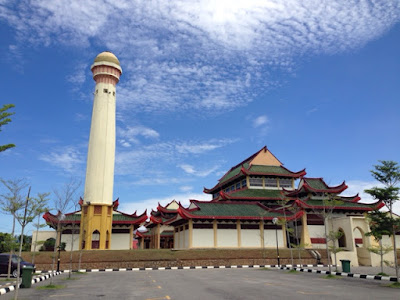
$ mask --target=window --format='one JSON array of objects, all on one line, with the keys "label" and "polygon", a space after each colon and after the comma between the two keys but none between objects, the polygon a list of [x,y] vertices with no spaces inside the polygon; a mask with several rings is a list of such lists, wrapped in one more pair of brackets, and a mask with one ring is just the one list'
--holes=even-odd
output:
[{"label": "window", "polygon": [[292,180],[290,179],[285,178],[281,178],[280,180],[279,178],[279,183],[280,187],[287,188],[292,188]]},{"label": "window", "polygon": [[94,207],[94,214],[101,214],[102,212],[102,207],[98,205],[97,205],[95,206]]},{"label": "window", "polygon": [[243,188],[247,186],[247,180],[245,179],[241,181],[243,182],[241,183],[242,187]]},{"label": "window", "polygon": [[338,246],[341,248],[345,248],[346,246],[346,237],[344,231],[342,229],[338,229],[340,230],[338,231],[341,235],[339,239],[338,240]]},{"label": "window", "polygon": [[236,188],[237,190],[241,188],[241,183],[239,182],[240,183],[236,183]]},{"label": "window", "polygon": [[251,176],[250,179],[250,186],[261,186],[262,188],[263,184],[263,178],[260,176]]},{"label": "window", "polygon": [[108,89],[103,89],[104,94],[105,93],[108,93]]},{"label": "window", "polygon": [[277,187],[277,178],[265,178],[265,183],[266,187]]},{"label": "window", "polygon": [[233,184],[230,188],[230,191],[234,191],[235,188]]},{"label": "window", "polygon": [[99,249],[100,232],[97,230],[95,230],[92,234],[92,249]]}]

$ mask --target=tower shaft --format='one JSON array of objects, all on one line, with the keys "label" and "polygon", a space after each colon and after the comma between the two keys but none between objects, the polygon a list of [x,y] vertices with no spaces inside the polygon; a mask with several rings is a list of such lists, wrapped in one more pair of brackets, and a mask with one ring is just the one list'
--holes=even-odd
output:
[{"label": "tower shaft", "polygon": [[115,86],[111,84],[101,82],[96,84],[93,108],[90,134],[88,150],[84,200],[87,203],[105,205],[112,205],[114,174],[115,150],[115,108],[116,104],[115,99]]},{"label": "tower shaft", "polygon": [[97,56],[91,68],[96,85],[95,89],[88,150],[84,198],[81,215],[80,240],[81,249],[110,249],[111,245],[113,192],[114,176],[116,131],[115,127],[116,103],[116,85],[122,72],[118,59],[111,52],[103,52]]}]

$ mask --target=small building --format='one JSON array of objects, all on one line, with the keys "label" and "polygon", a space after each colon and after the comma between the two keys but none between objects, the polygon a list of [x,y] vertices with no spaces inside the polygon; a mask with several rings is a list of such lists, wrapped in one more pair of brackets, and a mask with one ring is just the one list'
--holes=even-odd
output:
[{"label": "small building", "polygon": [[[384,207],[383,202],[361,203],[359,195],[349,196],[340,195],[348,188],[345,182],[335,186],[330,186],[321,178],[307,178],[305,169],[295,172],[288,169],[264,146],[262,149],[231,168],[211,189],[204,188],[204,192],[212,195],[212,201],[190,200],[190,205],[186,208],[178,203],[168,213],[168,207],[157,206],[157,211],[152,212],[152,217],[148,228],[161,228],[170,225],[174,230],[174,249],[214,248],[258,248],[279,246],[285,248],[294,245],[310,249],[326,249],[325,231],[340,231],[343,236],[334,243],[345,251],[338,253],[338,258],[346,258],[351,260],[353,265],[378,265],[379,257],[369,252],[367,248],[377,243],[372,238],[364,235],[370,230],[364,214]],[[158,229],[152,232],[153,247],[158,248],[162,230]]]},{"label": "small building", "polygon": [[[83,244],[79,245],[80,237],[80,231],[82,210],[81,210],[70,213],[66,213],[63,217],[60,213],[56,215],[49,212],[46,212],[43,217],[49,226],[55,230],[52,237],[56,239],[56,231],[60,234],[61,242],[66,242],[66,250],[71,250],[89,249],[93,250],[100,249],[99,241],[100,239],[100,232],[94,231],[91,235],[89,241],[81,240]],[[112,229],[110,234],[106,234],[111,237],[111,242],[106,239],[106,249],[114,250],[133,249],[133,231],[146,221],[147,217],[147,211],[138,216],[136,212],[132,214],[127,214],[117,210],[119,203],[118,199],[113,202],[112,211]],[[90,247],[87,247],[86,242],[90,242]],[[42,236],[38,236],[38,240],[41,240]],[[96,214],[96,210],[94,210],[94,214]],[[46,236],[48,239],[48,231]],[[32,236],[35,236],[35,231]],[[88,206],[81,206],[84,208]]]}]

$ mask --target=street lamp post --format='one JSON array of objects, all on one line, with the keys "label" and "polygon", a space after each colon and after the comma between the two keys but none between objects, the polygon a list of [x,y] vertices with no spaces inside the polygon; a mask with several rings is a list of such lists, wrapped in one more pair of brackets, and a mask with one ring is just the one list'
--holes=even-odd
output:
[{"label": "street lamp post", "polygon": [[[57,268],[57,272],[61,271],[60,270],[60,264],[61,248],[61,236],[62,230],[61,232],[60,230],[58,240],[59,238],[58,245],[58,253]],[[59,217],[58,215],[59,221],[58,219],[58,224],[57,228],[59,228],[60,222],[64,220],[65,219],[65,215],[63,213],[59,212]]]},{"label": "street lamp post", "polygon": [[279,267],[280,265],[280,257],[279,253],[278,240],[278,236],[277,227],[278,217],[277,219],[276,217],[272,219],[273,224],[275,225],[276,239],[276,243],[277,257],[277,261]]},{"label": "street lamp post", "polygon": [[57,268],[57,272],[61,271],[60,270],[60,259],[61,249],[61,245],[59,245],[58,248],[58,255]]}]

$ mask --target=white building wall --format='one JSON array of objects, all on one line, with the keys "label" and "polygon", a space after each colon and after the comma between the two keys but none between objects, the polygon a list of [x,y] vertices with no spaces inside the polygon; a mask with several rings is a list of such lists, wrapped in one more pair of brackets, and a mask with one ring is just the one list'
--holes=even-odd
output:
[{"label": "white building wall", "polygon": [[308,225],[309,234],[310,238],[324,238],[324,225]]},{"label": "white building wall", "polygon": [[254,229],[241,229],[241,246],[244,247],[261,247],[260,230]]},{"label": "white building wall", "polygon": [[185,230],[184,233],[184,238],[185,236],[184,241],[184,248],[189,248],[189,230]]},{"label": "white building wall", "polygon": [[179,231],[179,248],[184,248],[185,244],[184,237],[185,239],[185,232],[183,231]]},{"label": "white building wall", "polygon": [[[61,237],[61,242],[65,242],[66,244],[65,250],[67,251],[71,251],[71,245],[73,247],[72,250],[72,251],[76,251],[79,250],[79,233],[74,233],[76,234],[62,234]],[[73,244],[72,242],[73,240]]]},{"label": "white building wall", "polygon": [[193,238],[192,245],[193,247],[206,248],[210,248],[214,247],[214,233],[213,229],[193,229]]},{"label": "white building wall", "polygon": [[277,230],[278,239],[276,240],[276,234],[275,229],[268,229],[270,230],[264,229],[264,243],[265,247],[276,247],[276,245],[277,241],[278,240],[278,247],[282,247],[284,246],[283,237],[283,233],[281,229]]},{"label": "white building wall", "polygon": [[[324,225],[308,225],[309,235],[311,239],[314,238],[325,238],[324,227]],[[325,243],[323,244],[314,244],[313,242],[312,247],[312,248],[321,249],[325,249],[326,247]]]},{"label": "white building wall", "polygon": [[114,233],[112,234],[111,235],[111,250],[123,250],[130,249],[130,234],[128,233]]},{"label": "white building wall", "polygon": [[[56,231],[54,230],[50,230],[52,231],[33,231],[32,236],[32,240],[31,251],[34,251],[34,243],[36,240],[36,233],[37,235],[37,242],[43,242],[50,238],[56,238]],[[40,251],[39,250],[42,244],[38,244],[36,248],[36,251]]]},{"label": "white building wall", "polygon": [[235,229],[218,229],[217,232],[217,247],[238,247],[237,230]]},{"label": "white building wall", "polygon": [[[396,246],[399,247],[400,247],[400,239],[400,235],[395,235],[396,241]],[[398,244],[399,246],[397,246]]]}]

